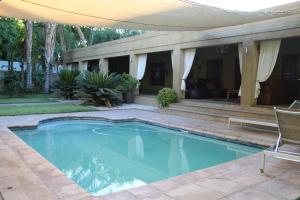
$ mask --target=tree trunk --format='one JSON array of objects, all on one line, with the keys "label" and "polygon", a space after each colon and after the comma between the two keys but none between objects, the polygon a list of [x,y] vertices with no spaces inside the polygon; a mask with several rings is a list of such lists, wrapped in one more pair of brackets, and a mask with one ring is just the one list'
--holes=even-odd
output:
[{"label": "tree trunk", "polygon": [[57,29],[58,29],[58,35],[59,33],[61,47],[63,52],[66,52],[67,50],[67,48],[65,40],[63,25],[59,25]]},{"label": "tree trunk", "polygon": [[81,26],[75,26],[76,29],[79,35],[80,39],[80,43],[82,47],[86,47],[87,45],[87,41],[80,27]]},{"label": "tree trunk", "polygon": [[32,90],[32,21],[28,20],[26,22],[26,61],[27,71],[27,79],[26,88],[30,90],[31,88]]},{"label": "tree trunk", "polygon": [[50,67],[52,60],[53,62],[53,57],[55,45],[56,31],[56,24],[51,23],[47,22],[46,24],[45,22],[45,32],[46,36],[45,39],[45,68],[46,66],[45,73],[45,78],[44,91],[45,93],[49,93],[50,87],[50,77],[52,74],[51,70],[50,72]]},{"label": "tree trunk", "polygon": [[23,58],[22,58],[20,66],[21,70],[21,81],[23,84],[25,80],[24,75],[24,62]]},{"label": "tree trunk", "polygon": [[[65,43],[64,29],[63,25],[59,25],[58,28],[58,33],[60,38],[60,42],[62,51],[63,54],[67,51],[66,41]],[[63,62],[62,64],[62,65],[65,70],[66,66]],[[62,55],[62,59],[63,57],[64,55]]]},{"label": "tree trunk", "polygon": [[11,57],[11,55],[8,60],[8,73],[11,74],[12,74],[13,70],[13,61]]}]

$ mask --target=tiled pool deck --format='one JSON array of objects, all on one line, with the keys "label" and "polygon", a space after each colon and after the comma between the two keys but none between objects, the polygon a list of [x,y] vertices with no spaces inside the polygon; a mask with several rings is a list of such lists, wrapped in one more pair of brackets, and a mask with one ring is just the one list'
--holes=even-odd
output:
[{"label": "tiled pool deck", "polygon": [[123,119],[138,119],[146,121],[208,134],[219,137],[237,140],[244,142],[263,145],[272,145],[276,139],[276,134],[266,133],[261,131],[246,129],[241,129],[237,127],[228,130],[226,124],[218,123],[202,120],[161,114],[153,112],[132,109],[130,110],[118,110],[78,113],[33,115],[10,117],[0,117],[0,200],[20,200],[35,199],[39,200],[54,199],[68,199],[72,200],[81,199],[114,199],[118,200],[157,199],[163,200],[176,199],[192,200],[195,199],[240,199],[295,199],[300,196],[300,164],[292,162],[279,160],[273,158],[267,159],[266,166],[266,174],[259,174],[260,154],[256,154],[220,165],[175,177],[140,187],[100,197],[93,197],[87,193],[21,140],[10,131],[7,127],[27,126],[36,126],[40,120],[57,117],[98,117],[116,120]]}]

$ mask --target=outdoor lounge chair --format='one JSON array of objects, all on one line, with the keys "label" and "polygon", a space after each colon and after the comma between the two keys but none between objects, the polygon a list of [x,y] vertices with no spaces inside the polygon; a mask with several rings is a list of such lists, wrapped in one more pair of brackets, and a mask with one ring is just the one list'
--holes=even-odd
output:
[{"label": "outdoor lounge chair", "polygon": [[296,109],[300,109],[300,100],[295,100],[289,107],[288,109],[292,109],[290,110]]},{"label": "outdoor lounge chair", "polygon": [[265,158],[267,155],[281,159],[289,160],[291,161],[300,162],[300,112],[296,112],[288,110],[279,110],[274,108],[276,119],[278,123],[278,128],[279,136],[276,145],[270,148],[263,151],[263,153],[260,172],[263,173],[265,166]]},{"label": "outdoor lounge chair", "polygon": [[[232,122],[236,122],[241,124],[242,127],[243,125],[244,124],[249,124],[263,126],[277,128],[278,126],[278,124],[274,122],[264,121],[259,120],[255,119],[241,118],[234,117],[230,117],[229,119],[228,117],[228,129],[232,128],[231,127]],[[295,100],[288,108],[289,110],[294,111],[299,111],[300,113],[300,100]]]}]

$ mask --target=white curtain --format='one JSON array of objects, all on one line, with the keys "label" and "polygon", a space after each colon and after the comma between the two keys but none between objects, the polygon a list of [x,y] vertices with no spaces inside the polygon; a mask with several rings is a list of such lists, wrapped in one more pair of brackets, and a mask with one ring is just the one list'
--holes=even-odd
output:
[{"label": "white curtain", "polygon": [[139,54],[138,57],[137,75],[137,77],[136,75],[137,80],[142,80],[145,72],[147,59],[147,54]]},{"label": "white curtain", "polygon": [[[238,51],[239,61],[240,73],[242,77],[242,63],[243,59],[242,61],[243,49],[243,45],[242,44],[238,44]],[[241,96],[241,84],[240,86],[238,95]]]},{"label": "white curtain", "polygon": [[185,81],[188,76],[193,64],[194,59],[196,51],[196,48],[190,48],[192,49],[188,49],[184,50],[184,73],[182,77],[181,86],[181,90],[183,91],[187,90],[186,89]]},{"label": "white curtain", "polygon": [[171,51],[171,58],[172,70],[174,66],[174,53],[175,52]]},{"label": "white curtain", "polygon": [[270,40],[268,41],[264,41],[260,42],[260,51],[258,67],[257,74],[256,83],[255,98],[258,98],[260,93],[260,83],[266,81],[270,76],[274,68],[277,58],[280,46],[281,40]]},{"label": "white curtain", "polygon": [[83,61],[83,70],[86,71],[88,70],[88,61]]}]

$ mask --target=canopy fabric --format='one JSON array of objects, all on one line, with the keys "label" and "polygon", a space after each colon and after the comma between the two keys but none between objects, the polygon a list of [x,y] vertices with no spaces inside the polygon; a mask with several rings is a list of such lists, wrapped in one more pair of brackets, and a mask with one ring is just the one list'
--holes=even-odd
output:
[{"label": "canopy fabric", "polygon": [[256,84],[255,94],[255,98],[259,97],[261,86],[260,88],[260,83],[265,81],[269,78],[273,71],[278,55],[280,47],[281,41],[281,40],[277,39],[279,40],[272,40],[264,41],[260,42],[260,51],[258,67],[257,73]]},{"label": "canopy fabric", "polygon": [[140,54],[136,57],[139,57],[137,58],[138,62],[137,69],[136,79],[140,81],[141,80],[142,80],[145,73],[146,66],[147,60],[147,54]]},{"label": "canopy fabric", "polygon": [[66,0],[0,0],[0,16],[34,20],[39,21],[47,21],[65,24],[82,25],[104,27],[155,30],[180,31],[205,30],[213,28],[236,25],[263,20],[267,19],[295,14],[294,12],[245,12],[231,11],[200,4],[187,0],[96,0],[86,0],[82,1]]},{"label": "canopy fabric", "polygon": [[196,52],[196,48],[192,48],[190,49],[185,49],[184,52],[184,73],[182,77],[181,84],[181,90],[184,91],[186,90],[186,86],[185,81],[189,74],[191,70],[194,60],[194,59]]}]

